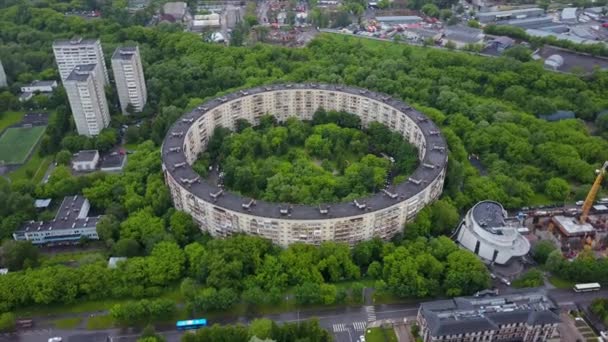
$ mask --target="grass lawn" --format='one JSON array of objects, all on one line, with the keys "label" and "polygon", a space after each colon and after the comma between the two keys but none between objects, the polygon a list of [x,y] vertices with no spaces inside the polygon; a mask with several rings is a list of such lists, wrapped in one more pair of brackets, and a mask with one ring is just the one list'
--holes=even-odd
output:
[{"label": "grass lawn", "polygon": [[89,318],[86,324],[86,329],[91,330],[99,330],[108,329],[114,327],[114,322],[110,315],[103,315],[101,316],[96,316]]},{"label": "grass lawn", "polygon": [[107,258],[105,256],[102,252],[80,251],[82,252],[74,252],[62,253],[51,255],[42,255],[41,266],[46,267],[60,264],[67,265],[81,266],[82,265],[87,264],[98,261],[106,261]]},{"label": "grass lawn", "polygon": [[537,192],[536,191],[528,203],[532,206],[545,205],[555,202],[550,199],[545,195],[541,193]]},{"label": "grass lawn", "polygon": [[7,127],[17,123],[21,121],[25,113],[23,112],[19,112],[9,111],[0,114],[0,132],[1,132]]},{"label": "grass lawn", "polygon": [[554,276],[550,276],[552,277],[549,277],[549,282],[554,286],[557,288],[562,289],[571,289],[574,287],[574,283]]},{"label": "grass lawn", "polygon": [[29,154],[40,139],[46,127],[44,126],[35,126],[33,127],[28,127],[8,128],[0,137],[0,161],[3,161],[7,164],[19,164],[24,163]]},{"label": "grass lawn", "polygon": [[27,162],[16,170],[8,174],[8,177],[13,181],[23,179],[31,180],[35,183],[39,183],[42,179],[52,160],[51,156],[42,157],[37,153],[38,147],[32,154],[32,155]]},{"label": "grass lawn", "polygon": [[366,339],[366,342],[398,342],[397,337],[393,329],[394,328],[384,328],[379,327],[375,328],[368,329],[365,335]]},{"label": "grass lawn", "polygon": [[73,317],[75,318],[70,318],[60,319],[53,321],[55,328],[60,329],[73,329],[77,327],[82,322],[82,318],[78,317]]}]

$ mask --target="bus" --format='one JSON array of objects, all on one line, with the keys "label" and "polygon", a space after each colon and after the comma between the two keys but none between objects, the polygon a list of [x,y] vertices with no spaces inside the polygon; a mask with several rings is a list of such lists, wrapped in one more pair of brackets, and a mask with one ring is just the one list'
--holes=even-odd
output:
[{"label": "bus", "polygon": [[188,320],[178,321],[176,322],[176,326],[177,330],[189,330],[198,329],[207,326],[207,320],[203,318],[199,318],[199,319]]},{"label": "bus", "polygon": [[574,287],[574,291],[577,292],[584,292],[595,291],[600,290],[601,287],[599,283],[586,283],[582,284],[576,284]]}]

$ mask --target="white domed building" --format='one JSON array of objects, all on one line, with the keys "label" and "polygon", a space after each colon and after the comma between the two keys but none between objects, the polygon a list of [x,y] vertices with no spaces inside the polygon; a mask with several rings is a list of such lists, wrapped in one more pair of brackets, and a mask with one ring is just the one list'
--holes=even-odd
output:
[{"label": "white domed building", "polygon": [[508,217],[506,212],[500,203],[492,201],[482,201],[473,206],[467,213],[464,219],[458,229],[456,237],[458,243],[465,248],[473,252],[485,261],[500,264],[505,264],[513,258],[526,255],[530,249],[530,243],[526,237],[521,234],[519,229],[523,228],[517,219]]}]

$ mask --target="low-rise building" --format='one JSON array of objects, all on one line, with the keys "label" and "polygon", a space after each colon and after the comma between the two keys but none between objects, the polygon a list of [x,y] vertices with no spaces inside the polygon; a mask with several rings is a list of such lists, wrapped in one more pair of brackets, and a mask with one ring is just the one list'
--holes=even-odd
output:
[{"label": "low-rise building", "polygon": [[36,81],[22,87],[21,88],[21,92],[26,93],[26,92],[33,93],[39,92],[42,93],[51,93],[57,86],[57,82],[53,80],[47,81],[40,81],[36,80]]},{"label": "low-rise building", "polygon": [[96,150],[82,150],[75,154],[72,160],[72,169],[75,171],[94,171],[99,163],[99,152]]},{"label": "low-rise building", "polygon": [[122,262],[126,261],[128,259],[125,257],[110,257],[108,261],[108,268],[113,268],[111,269],[117,268],[119,263]]},{"label": "low-rise building", "polygon": [[534,17],[519,19],[513,19],[500,21],[495,24],[499,25],[503,25],[514,26],[526,29],[536,29],[548,27],[555,25],[551,16],[543,16],[539,17]]},{"label": "low-rise building", "polygon": [[559,341],[557,327],[560,322],[557,306],[548,298],[544,292],[520,292],[501,296],[475,297],[460,297],[447,300],[440,300],[421,304],[417,317],[417,322],[420,328],[420,336],[424,342],[446,341],[453,342],[496,341],[520,341],[525,342],[548,341]]},{"label": "low-rise building", "polygon": [[191,30],[196,32],[200,32],[206,29],[211,28],[216,28],[221,26],[220,15],[216,13],[210,13],[212,14],[200,15],[195,15],[193,20],[191,23]]},{"label": "low-rise building", "polygon": [[483,201],[476,204],[468,211],[459,227],[457,231],[456,238],[458,243],[465,248],[473,252],[486,261],[501,264],[505,264],[515,257],[520,257],[526,255],[530,249],[530,242],[517,230],[523,226],[517,218],[509,218],[506,211],[499,202],[489,201]]},{"label": "low-rise building", "polygon": [[570,8],[564,8],[561,13],[561,20],[562,22],[572,24],[577,23],[578,19],[577,18],[577,8],[573,7],[568,7]]},{"label": "low-rise building", "polygon": [[488,42],[487,46],[496,48],[498,52],[501,52],[505,50],[514,45],[514,41],[512,38],[504,36],[499,36],[489,42]]},{"label": "low-rise building", "polygon": [[163,11],[164,16],[168,16],[172,18],[176,21],[183,21],[186,16],[188,8],[186,2],[168,2],[163,5],[162,13]]},{"label": "low-rise building", "polygon": [[477,12],[476,16],[477,20],[481,23],[498,22],[502,20],[521,19],[528,18],[544,16],[546,11],[540,8],[526,8],[524,9],[518,9],[503,11]]},{"label": "low-rise building", "polygon": [[379,16],[375,18],[378,22],[386,24],[413,24],[422,22],[422,18],[418,16]]},{"label": "low-rise building", "polygon": [[126,164],[127,160],[127,155],[124,153],[118,152],[114,152],[110,154],[102,157],[100,164],[100,170],[104,172],[121,172],[124,168]]},{"label": "low-rise building", "polygon": [[464,26],[456,25],[458,26],[449,26],[445,28],[444,34],[443,43],[452,42],[456,45],[457,48],[461,48],[468,44],[483,44],[484,35],[483,30]]},{"label": "low-rise building", "polygon": [[20,241],[31,241],[31,243],[36,245],[49,244],[57,244],[78,242],[81,238],[85,237],[89,239],[99,239],[96,229],[97,224],[101,216],[89,216],[90,203],[87,199],[79,195],[65,197],[54,219],[50,221],[29,221],[13,233],[13,239]]}]

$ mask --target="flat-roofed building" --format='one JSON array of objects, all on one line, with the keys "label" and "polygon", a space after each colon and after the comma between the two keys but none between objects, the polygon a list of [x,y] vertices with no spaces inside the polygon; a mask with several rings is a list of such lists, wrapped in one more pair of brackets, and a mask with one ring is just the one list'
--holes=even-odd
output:
[{"label": "flat-roofed building", "polygon": [[53,80],[45,81],[40,81],[36,80],[29,84],[22,87],[21,86],[21,91],[24,93],[34,93],[38,92],[43,93],[51,93],[57,86],[57,81]]},{"label": "flat-roofed building", "polygon": [[132,47],[120,47],[115,50],[111,60],[113,72],[119,99],[121,110],[124,115],[128,113],[127,109],[130,104],[135,112],[141,112],[146,104],[147,98],[147,91],[141,58],[138,46]]},{"label": "flat-roofed building", "polygon": [[417,317],[417,322],[420,328],[420,336],[424,342],[446,341],[453,342],[496,341],[520,341],[525,342],[548,341],[560,341],[556,328],[560,322],[557,306],[553,302],[545,293],[540,292],[520,292],[499,296],[461,297],[424,303],[420,306]]},{"label": "flat-roofed building", "polygon": [[99,163],[99,152],[96,150],[83,150],[75,153],[71,162],[72,164],[72,169],[75,171],[94,171]]},{"label": "flat-roofed building", "polygon": [[76,37],[70,40],[58,40],[53,43],[53,50],[61,79],[63,83],[72,72],[77,65],[90,64],[97,64],[101,67],[96,71],[99,73],[98,77],[102,80],[104,86],[109,84],[109,80],[104,57],[101,44],[99,39],[84,39]]},{"label": "flat-roofed building", "polygon": [[105,94],[103,79],[100,79],[99,64],[86,64],[76,66],[65,80],[64,84],[72,112],[76,125],[77,131],[80,135],[93,136],[98,135],[104,127],[108,127],[110,120],[109,110]]},{"label": "flat-roofed building", "polygon": [[523,227],[517,218],[507,218],[507,213],[504,209],[501,204],[493,201],[482,201],[473,206],[467,213],[458,229],[456,238],[459,244],[489,262],[493,262],[499,264],[506,264],[511,258],[525,256],[530,251],[530,242],[517,230]]},{"label": "flat-roofed building", "polygon": [[89,216],[90,203],[85,197],[79,195],[64,197],[60,207],[54,219],[50,221],[29,221],[13,233],[13,239],[21,241],[31,241],[31,243],[36,245],[62,243],[70,243],[77,242],[83,237],[94,240],[99,239],[96,229],[100,216]]},{"label": "flat-roofed building", "polygon": [[534,17],[545,16],[545,11],[540,8],[527,8],[525,9],[519,9],[504,11],[479,12],[475,15],[479,22],[484,23],[497,22],[502,20],[521,19]]},{"label": "flat-roofed building", "polygon": [[561,13],[561,21],[565,23],[573,24],[578,22],[577,15],[578,9],[575,7],[571,7],[567,8],[564,8]]}]

